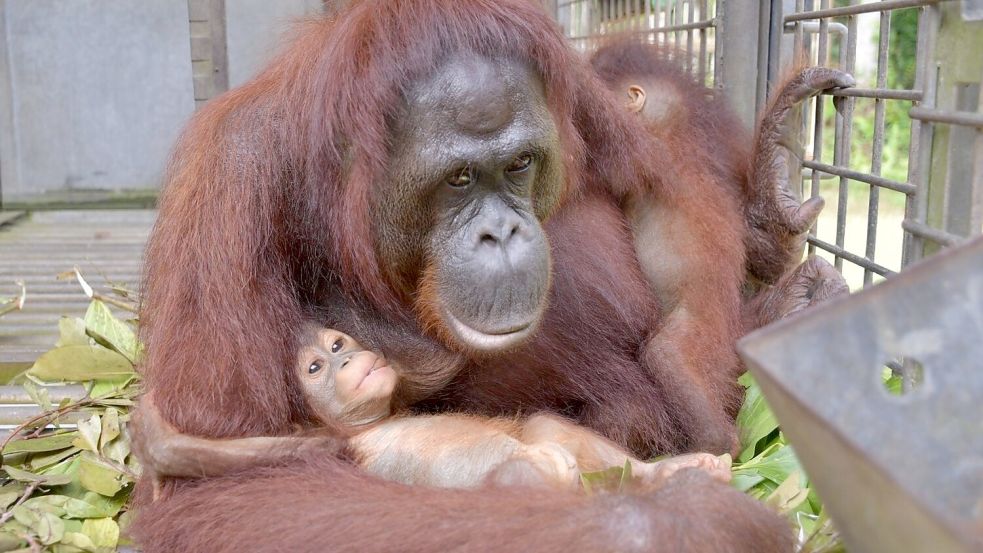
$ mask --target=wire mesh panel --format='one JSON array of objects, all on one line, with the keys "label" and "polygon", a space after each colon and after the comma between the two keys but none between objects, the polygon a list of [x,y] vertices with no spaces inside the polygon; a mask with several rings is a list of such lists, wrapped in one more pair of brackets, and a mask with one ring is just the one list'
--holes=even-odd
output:
[{"label": "wire mesh panel", "polygon": [[944,246],[949,246],[981,231],[983,148],[980,88],[983,66],[979,61],[981,24],[965,14],[967,2],[931,0],[887,0],[871,2],[820,0],[795,0],[794,7],[783,14],[784,32],[791,35],[791,45],[781,50],[784,66],[796,60],[843,69],[857,77],[858,88],[836,91],[818,98],[806,109],[802,129],[805,158],[801,161],[803,189],[808,196],[823,195],[829,203],[825,214],[809,237],[810,251],[828,255],[853,285],[867,285]]},{"label": "wire mesh panel", "polygon": [[627,34],[640,36],[653,43],[664,44],[674,49],[681,57],[681,62],[702,81],[712,86],[716,81],[714,73],[717,66],[714,58],[718,0],[555,0],[548,3],[564,32],[578,49],[586,52],[594,49],[605,36]]}]

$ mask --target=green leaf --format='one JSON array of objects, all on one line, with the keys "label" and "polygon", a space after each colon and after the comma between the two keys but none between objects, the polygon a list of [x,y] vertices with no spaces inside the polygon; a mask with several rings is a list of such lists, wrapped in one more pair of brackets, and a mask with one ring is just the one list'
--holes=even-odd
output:
[{"label": "green leaf", "polygon": [[80,449],[76,447],[70,447],[70,448],[46,455],[32,456],[30,462],[28,463],[31,469],[37,471],[61,462],[70,457],[78,453]]},{"label": "green leaf", "polygon": [[83,381],[99,379],[123,377],[133,374],[133,366],[131,362],[117,352],[98,346],[68,346],[52,350],[40,356],[28,373],[45,381]]},{"label": "green leaf", "polygon": [[48,486],[64,485],[72,481],[72,476],[65,474],[36,474],[23,470],[12,467],[8,465],[3,465],[2,470],[4,470],[10,478],[23,482],[36,482]]},{"label": "green leaf", "polygon": [[82,533],[91,539],[91,540],[96,547],[101,547],[116,548],[119,538],[119,527],[115,521],[110,518],[101,518],[99,519],[88,519],[83,522]]},{"label": "green leaf", "polygon": [[[90,397],[101,397],[122,394],[126,389],[129,384],[136,380],[137,375],[135,373],[122,377],[105,379],[101,379],[94,382],[89,392]],[[100,404],[107,404],[109,399],[100,400]]]},{"label": "green leaf", "polygon": [[103,413],[101,424],[101,434],[99,438],[99,447],[100,451],[110,442],[120,435],[120,423],[119,412],[115,407],[110,407]]},{"label": "green leaf", "polygon": [[99,300],[93,300],[88,307],[85,317],[86,330],[89,335],[123,355],[132,363],[138,363],[139,345],[136,335],[130,326],[116,318],[105,304]]},{"label": "green leaf", "polygon": [[40,513],[38,523],[33,527],[40,542],[45,545],[49,545],[59,541],[63,538],[65,529],[64,523],[61,518],[51,513]]},{"label": "green leaf", "polygon": [[87,489],[105,496],[111,497],[116,495],[119,490],[130,480],[118,468],[88,452],[83,452],[80,457],[79,476],[79,482]]},{"label": "green leaf", "polygon": [[809,492],[808,488],[804,485],[804,480],[801,472],[796,471],[792,473],[766,498],[765,502],[773,507],[783,514],[789,513],[805,502],[808,496]]},{"label": "green leaf", "polygon": [[102,428],[100,416],[97,414],[86,420],[85,419],[77,421],[78,433],[78,437],[73,441],[73,445],[81,449],[95,452],[99,452],[99,442]]},{"label": "green leaf", "polygon": [[69,498],[65,496],[52,494],[52,495],[35,496],[22,503],[24,507],[39,513],[50,513],[60,518],[65,514],[64,504]]},{"label": "green leaf", "polygon": [[[5,531],[0,533],[0,552],[7,552],[16,550],[26,545],[26,541],[19,537]],[[6,528],[5,524],[4,528]]]},{"label": "green leaf", "polygon": [[748,387],[744,403],[738,413],[737,424],[742,451],[739,455],[737,460],[742,463],[753,457],[756,446],[760,440],[768,436],[778,428],[778,422],[765,400],[758,386],[748,372],[738,380]]},{"label": "green leaf", "polygon": [[746,492],[764,480],[765,477],[749,472],[739,473],[733,473],[731,481],[731,486],[743,492]]},{"label": "green leaf", "polygon": [[5,510],[11,505],[20,497],[21,493],[13,491],[0,493],[0,510]]},{"label": "green leaf", "polygon": [[89,518],[98,518],[113,517],[117,515],[128,498],[128,494],[124,492],[112,497],[107,497],[94,492],[87,492],[80,498],[70,498],[65,504],[66,517],[82,519]]},{"label": "green leaf", "polygon": [[[614,466],[600,471],[586,472],[581,473],[581,482],[587,495],[602,491],[615,491],[619,489],[625,479],[625,466]],[[627,479],[631,477],[631,470],[630,463],[626,462],[628,473]]]},{"label": "green leaf", "polygon": [[791,446],[777,444],[748,462],[735,466],[733,472],[735,476],[740,475],[759,476],[776,485],[783,483],[794,471],[804,472]]},{"label": "green leaf", "polygon": [[127,458],[131,451],[129,440],[124,436],[122,436],[115,439],[102,448],[101,452],[104,457],[121,464],[125,463]]},{"label": "green leaf", "polygon": [[903,378],[899,375],[895,375],[893,371],[890,367],[884,367],[882,371],[882,379],[885,387],[889,394],[897,396],[901,396],[903,393]]},{"label": "green leaf", "polygon": [[21,384],[22,388],[26,391],[31,400],[33,401],[41,407],[42,411],[51,411],[53,407],[50,398],[49,390],[45,387],[39,385],[30,379],[26,378]]},{"label": "green leaf", "polygon": [[77,532],[71,531],[73,532],[66,531],[64,536],[61,541],[62,544],[74,547],[84,551],[96,551],[96,546],[89,537],[82,533],[81,529]]},{"label": "green leaf", "polygon": [[82,319],[75,317],[62,317],[59,321],[59,326],[60,336],[54,347],[58,348],[68,346],[86,346],[91,344],[91,340],[86,333],[86,324]]},{"label": "green leaf", "polygon": [[71,447],[72,441],[76,436],[76,432],[67,432],[63,433],[33,438],[29,438],[14,440],[8,443],[2,453],[6,455],[24,452],[33,453],[53,451],[59,450]]}]

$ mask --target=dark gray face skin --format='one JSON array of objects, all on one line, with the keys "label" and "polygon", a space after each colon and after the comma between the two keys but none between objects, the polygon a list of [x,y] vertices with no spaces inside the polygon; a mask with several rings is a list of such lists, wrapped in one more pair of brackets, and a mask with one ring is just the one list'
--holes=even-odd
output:
[{"label": "dark gray face skin", "polygon": [[436,313],[463,349],[491,352],[512,348],[532,334],[542,317],[550,281],[550,249],[540,222],[553,208],[563,189],[559,140],[538,76],[521,63],[471,56],[453,56],[430,77],[417,82],[406,94],[406,106],[393,123],[390,165],[386,181],[379,185],[373,217],[380,232],[378,249],[387,276],[411,298],[419,286],[425,269],[437,295]]}]

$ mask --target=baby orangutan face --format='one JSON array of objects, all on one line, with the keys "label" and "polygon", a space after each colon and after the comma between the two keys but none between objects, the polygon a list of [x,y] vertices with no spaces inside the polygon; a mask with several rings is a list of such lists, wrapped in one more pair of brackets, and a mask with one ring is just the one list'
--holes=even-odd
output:
[{"label": "baby orangutan face", "polygon": [[351,337],[337,330],[318,328],[310,332],[311,339],[300,349],[297,367],[299,378],[307,398],[317,415],[323,419],[336,419],[353,426],[368,424],[390,415],[391,399],[398,377],[383,355],[365,349]]}]

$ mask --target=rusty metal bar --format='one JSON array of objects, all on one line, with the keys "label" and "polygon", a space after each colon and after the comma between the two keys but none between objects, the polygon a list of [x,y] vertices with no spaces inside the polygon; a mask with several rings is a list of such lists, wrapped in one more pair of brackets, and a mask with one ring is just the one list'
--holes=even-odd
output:
[{"label": "rusty metal bar", "polygon": [[861,256],[855,254],[843,248],[825,241],[811,235],[808,239],[809,243],[814,245],[820,249],[827,251],[835,256],[846,260],[857,265],[870,270],[882,276],[887,277],[897,273],[891,270]]},{"label": "rusty metal bar", "polygon": [[979,113],[960,111],[941,110],[916,106],[909,109],[909,117],[923,121],[976,127],[983,129],[983,113]]},{"label": "rusty metal bar", "polygon": [[[881,175],[885,124],[885,109],[884,100],[875,97],[875,117],[871,164],[871,175],[876,176]],[[887,85],[888,53],[890,30],[890,12],[881,12],[880,19],[877,70],[877,89],[884,89]],[[867,229],[865,252],[865,258],[875,260],[879,204],[879,196],[880,188],[872,185],[869,190]],[[864,287],[873,283],[873,273],[865,268],[864,275]]]},{"label": "rusty metal bar", "polygon": [[902,221],[902,228],[910,233],[945,246],[951,246],[957,244],[966,240],[966,238],[943,231],[917,221],[912,221],[906,219]]},{"label": "rusty metal bar", "polygon": [[[716,23],[715,19],[678,25],[674,25],[624,33],[627,35],[643,35],[657,33],[667,33],[684,30],[693,29],[706,29],[714,27]],[[597,37],[593,34],[569,37],[570,40],[585,40]]]},{"label": "rusty metal bar", "polygon": [[802,166],[836,176],[869,184],[876,186],[893,190],[910,195],[916,194],[918,188],[912,184],[895,181],[878,176],[864,173],[841,166],[826,164],[809,160],[802,161]]},{"label": "rusty metal bar", "polygon": [[[820,96],[814,100],[815,106],[813,149],[813,160],[821,160],[823,137],[824,101]],[[820,66],[822,63],[822,59],[826,57],[826,52],[828,36],[828,22],[824,20],[820,22],[817,55]],[[810,197],[816,197],[820,195],[820,179],[818,174],[814,172],[811,177],[811,186]],[[804,42],[800,36],[803,29],[800,24],[797,28],[797,37],[800,48]],[[812,233],[813,237],[818,234],[818,220],[813,226]],[[821,6],[825,7],[829,4],[829,0],[822,0]],[[810,244],[809,254],[816,252],[814,246]],[[803,8],[801,0],[796,4],[799,9]],[[796,56],[801,56],[798,50]]]},{"label": "rusty metal bar", "polygon": [[[905,209],[905,219],[923,224],[927,221],[929,172],[931,165],[931,153],[934,134],[934,125],[930,122],[926,122],[913,118],[911,122],[911,131],[909,149],[908,181],[916,186],[917,193],[907,198]],[[920,107],[935,108],[935,102],[938,68],[933,58],[940,19],[938,6],[929,6],[921,9],[916,49],[915,76],[915,88],[925,91]],[[908,232],[904,236],[902,267],[920,259],[924,254],[924,235]]]},{"label": "rusty metal bar", "polygon": [[788,15],[784,19],[785,23],[804,20],[848,16],[906,8],[926,6],[938,3],[943,0],[883,0],[885,1],[834,8],[827,8]]},{"label": "rusty metal bar", "polygon": [[[692,65],[693,63],[693,59],[694,29],[686,30],[687,36],[687,56],[686,63],[687,73],[692,76],[693,73]],[[687,22],[690,23],[694,22],[695,18],[695,0],[688,0],[686,4],[688,8],[688,15]]]},{"label": "rusty metal bar", "polygon": [[[794,23],[793,46],[793,58],[800,55],[803,50],[804,36],[804,29],[802,21],[797,21]],[[797,13],[804,11],[804,0],[796,0],[795,10]]]},{"label": "rusty metal bar", "polygon": [[[834,166],[848,167],[850,163],[852,142],[852,118],[855,99],[847,97],[834,98],[834,105],[838,104],[836,112],[836,133],[834,145]],[[849,183],[847,177],[840,175],[838,190],[836,233],[835,244],[841,249],[845,249],[845,233],[849,195]],[[849,73],[853,73],[855,65],[857,41],[857,20],[856,16],[849,16],[847,28],[846,63],[843,69]],[[834,266],[842,272],[843,258],[838,256],[834,258]],[[843,48],[841,43],[841,53]]]},{"label": "rusty metal bar", "polygon": [[[698,30],[699,36],[699,54],[698,77],[701,84],[706,85],[707,55],[707,30],[704,28]],[[707,0],[700,0],[700,8],[699,15],[700,19],[708,19],[708,5]]]},{"label": "rusty metal bar", "polygon": [[921,101],[923,97],[923,91],[919,90],[893,89],[883,88],[852,88],[848,89],[836,89],[825,94],[836,97],[859,97],[886,100]]}]

